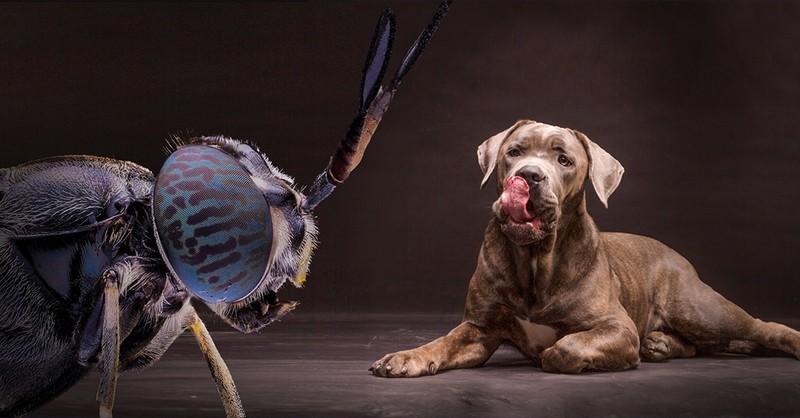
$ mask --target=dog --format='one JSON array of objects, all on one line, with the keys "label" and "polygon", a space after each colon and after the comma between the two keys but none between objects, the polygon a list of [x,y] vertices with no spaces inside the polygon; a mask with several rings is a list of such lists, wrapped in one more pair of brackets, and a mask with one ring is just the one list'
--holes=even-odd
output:
[{"label": "dog", "polygon": [[444,336],[417,348],[388,354],[374,363],[369,371],[380,377],[413,377],[431,375],[449,369],[481,366],[502,343],[510,343],[548,372],[577,374],[586,371],[619,371],[637,367],[641,361],[660,361],[717,352],[757,355],[789,355],[800,359],[800,333],[782,324],[758,320],[702,282],[690,262],[666,245],[647,237],[622,233],[600,233],[586,207],[584,184],[590,180],[604,207],[621,180],[625,168],[610,154],[579,131],[524,119],[486,140],[478,147],[478,162],[484,174],[482,188],[496,170],[499,198],[492,205],[493,216],[486,229],[475,273],[470,280],[463,322]]}]

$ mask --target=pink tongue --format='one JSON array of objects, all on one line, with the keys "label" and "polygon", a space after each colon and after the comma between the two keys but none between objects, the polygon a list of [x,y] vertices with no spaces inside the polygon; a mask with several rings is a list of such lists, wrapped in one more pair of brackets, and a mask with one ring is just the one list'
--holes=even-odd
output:
[{"label": "pink tongue", "polygon": [[523,223],[532,221],[535,217],[527,209],[527,205],[529,197],[529,188],[527,183],[522,177],[516,176],[512,176],[506,179],[504,186],[504,190],[500,198],[502,210],[516,222]]}]

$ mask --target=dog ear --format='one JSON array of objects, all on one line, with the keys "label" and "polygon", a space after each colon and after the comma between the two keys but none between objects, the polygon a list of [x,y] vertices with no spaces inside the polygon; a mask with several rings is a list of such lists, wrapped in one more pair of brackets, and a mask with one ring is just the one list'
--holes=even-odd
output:
[{"label": "dog ear", "polygon": [[599,198],[605,207],[608,208],[608,199],[620,184],[624,171],[624,166],[610,154],[588,138],[585,134],[576,130],[571,130],[583,144],[589,159],[589,171],[588,175]]},{"label": "dog ear", "polygon": [[478,147],[477,152],[478,163],[484,175],[480,187],[483,188],[493,172],[496,166],[498,152],[503,142],[508,135],[521,125],[533,122],[529,120],[520,120],[507,129],[487,139]]}]

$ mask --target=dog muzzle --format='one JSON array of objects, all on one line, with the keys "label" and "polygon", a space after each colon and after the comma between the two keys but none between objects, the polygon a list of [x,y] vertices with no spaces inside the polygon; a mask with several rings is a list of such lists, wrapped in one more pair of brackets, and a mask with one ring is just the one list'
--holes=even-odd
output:
[{"label": "dog muzzle", "polygon": [[532,209],[530,201],[530,191],[527,181],[521,177],[517,176],[511,176],[504,181],[504,189],[500,197],[501,209],[503,213],[513,222],[519,224],[524,224],[534,229],[541,229],[542,222],[532,213]]}]

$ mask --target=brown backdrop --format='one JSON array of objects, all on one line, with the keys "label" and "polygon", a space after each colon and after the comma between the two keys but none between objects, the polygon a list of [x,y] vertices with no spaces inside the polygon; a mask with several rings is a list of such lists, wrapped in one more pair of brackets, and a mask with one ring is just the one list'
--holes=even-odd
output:
[{"label": "brown backdrop", "polygon": [[[285,291],[284,296],[301,299],[305,311],[460,311],[495,191],[478,189],[480,175],[474,152],[480,141],[524,117],[581,129],[618,158],[626,167],[625,179],[605,211],[590,193],[590,208],[602,229],[630,231],[656,237],[690,258],[706,282],[760,316],[797,316],[800,297],[800,222],[797,217],[800,144],[796,127],[800,111],[800,2],[474,2],[459,0],[428,50],[409,77],[380,128],[361,168],[318,212],[323,238],[306,289]],[[163,160],[162,141],[170,133],[223,134],[256,141],[277,164],[305,184],[323,167],[354,113],[361,67],[374,22],[383,7],[392,6],[398,14],[398,51],[407,47],[430,16],[436,2],[377,1],[353,3],[296,3],[209,5],[0,5],[0,125],[2,129],[1,166],[50,155],[86,153],[136,161],[156,171]]]}]

